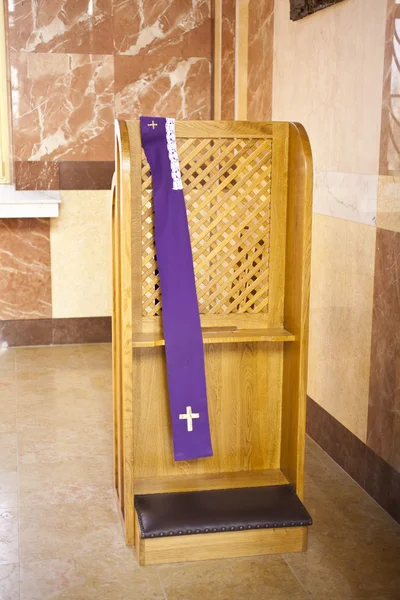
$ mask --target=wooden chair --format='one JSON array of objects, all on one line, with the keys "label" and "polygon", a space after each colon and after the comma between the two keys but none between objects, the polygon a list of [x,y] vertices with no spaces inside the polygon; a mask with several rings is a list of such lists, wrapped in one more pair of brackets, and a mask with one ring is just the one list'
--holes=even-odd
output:
[{"label": "wooden chair", "polygon": [[134,504],[146,495],[167,494],[165,500],[173,501],[172,492],[196,492],[290,485],[300,501],[303,497],[312,193],[312,158],[308,139],[303,126],[291,123],[192,121],[176,121],[176,135],[195,266],[197,292],[203,332],[210,421],[214,457],[175,463],[173,456],[161,314],[162,298],[157,271],[153,232],[152,183],[149,168],[141,147],[139,121],[120,121],[116,123],[116,170],[113,186],[113,263],[114,267],[113,344],[115,484],[127,545],[135,544],[141,564],[270,553],[300,551],[306,548],[308,526],[283,522],[245,530],[208,532],[190,535],[147,536],[139,524]]}]

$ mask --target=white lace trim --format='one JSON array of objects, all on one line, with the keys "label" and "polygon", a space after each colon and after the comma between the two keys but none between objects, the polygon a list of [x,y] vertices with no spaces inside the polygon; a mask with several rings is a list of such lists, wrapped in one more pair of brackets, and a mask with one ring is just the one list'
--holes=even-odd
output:
[{"label": "white lace trim", "polygon": [[166,118],[166,137],[171,171],[171,175],[173,183],[173,190],[181,190],[183,189],[180,170],[179,161],[176,143],[175,128],[175,119],[171,118]]}]

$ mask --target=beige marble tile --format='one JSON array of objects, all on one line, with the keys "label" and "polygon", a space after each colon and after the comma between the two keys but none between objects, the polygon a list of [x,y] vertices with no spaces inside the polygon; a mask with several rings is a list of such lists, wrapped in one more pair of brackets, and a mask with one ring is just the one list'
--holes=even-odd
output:
[{"label": "beige marble tile", "polygon": [[20,600],[19,591],[19,564],[10,564],[8,565],[0,565],[0,598],[3,600]]},{"label": "beige marble tile", "polygon": [[17,395],[17,380],[15,372],[7,370],[0,371],[0,434],[5,433],[11,433],[16,431],[16,417]]},{"label": "beige marble tile", "polygon": [[5,433],[12,433],[16,431],[16,400],[5,396],[2,397],[0,397],[0,434]]},{"label": "beige marble tile", "polygon": [[261,557],[192,563],[188,563],[181,565],[161,566],[158,570],[160,578],[168,600],[197,600],[205,597],[211,600],[227,600],[245,598],[249,600],[257,600],[261,598],[267,598],[271,600],[283,600],[289,598],[296,600],[306,600],[307,595],[281,556],[268,556]]},{"label": "beige marble tile", "polygon": [[117,549],[123,550],[125,545],[122,531],[114,503],[107,501],[102,504],[84,503],[29,506],[20,506],[20,562],[26,562],[83,556],[96,552],[109,554]]},{"label": "beige marble tile", "polygon": [[378,199],[377,222],[377,226],[381,228],[393,231],[400,232],[400,177],[388,176],[380,175],[378,183]]},{"label": "beige marble tile", "polygon": [[15,366],[16,348],[11,348],[5,347],[0,349],[0,374],[1,378],[4,374],[15,371]]},{"label": "beige marble tile", "polygon": [[107,316],[111,314],[111,289],[112,285],[111,266],[111,210],[110,195],[108,191],[61,191],[62,203],[59,218],[52,221],[50,236],[52,259],[52,290],[53,318],[61,318]]},{"label": "beige marble tile", "polygon": [[[16,508],[18,505],[18,492],[4,491],[0,493],[0,511],[1,509],[5,509]],[[1,475],[0,473],[0,477],[1,479]]]},{"label": "beige marble tile", "polygon": [[370,226],[314,214],[313,224],[310,323],[309,368],[308,393],[313,399],[362,440],[366,439],[370,364],[374,262],[376,229]]},{"label": "beige marble tile", "polygon": [[87,359],[91,358],[95,362],[106,358],[110,358],[112,355],[112,343],[102,343],[100,344],[83,344],[79,346],[80,350],[85,357]]},{"label": "beige marble tile", "polygon": [[370,599],[384,598],[390,600],[395,600],[399,582],[400,541],[398,537],[399,527],[383,509],[378,505],[314,443],[306,458],[305,504],[313,518],[313,524],[309,533],[309,548],[305,554],[284,555],[294,573],[313,598],[327,598],[331,600]]},{"label": "beige marble tile", "polygon": [[0,497],[4,495],[8,498],[8,494],[16,494],[18,490],[18,480],[16,467],[15,469],[5,469],[0,466]]},{"label": "beige marble tile", "polygon": [[113,477],[113,459],[111,454],[106,456],[97,456],[90,459],[84,458],[78,458],[58,463],[51,463],[21,464],[19,468],[19,491],[20,505],[25,506],[47,504],[99,503],[112,505],[114,500]]},{"label": "beige marble tile", "polygon": [[16,508],[7,508],[3,509],[0,509],[0,565],[18,563],[19,558],[18,553],[18,516]]},{"label": "beige marble tile", "polygon": [[36,347],[16,348],[16,357],[17,375],[33,369],[38,372],[52,369],[64,371],[73,368],[84,368],[85,364],[83,358],[79,345],[68,346]]},{"label": "beige marble tile", "polygon": [[140,568],[136,565],[132,550],[126,548],[71,558],[56,558],[38,562],[22,563],[21,568],[21,600],[54,600],[58,599],[79,600],[164,600],[164,595],[155,569],[151,567]]},{"label": "beige marble tile", "polygon": [[89,344],[87,345],[82,345],[81,350],[86,364],[89,369],[104,369],[105,371],[110,373],[112,368],[112,344]]},{"label": "beige marble tile", "polygon": [[110,392],[95,391],[77,386],[64,389],[62,388],[46,389],[39,393],[31,391],[31,386],[27,385],[20,391],[18,401],[18,410],[19,428],[29,425],[33,426],[37,424],[51,428],[55,424],[63,423],[65,427],[79,427],[83,424],[92,425],[96,424],[108,430],[112,427],[112,396]]},{"label": "beige marble tile", "polygon": [[68,423],[53,421],[49,423],[39,423],[19,424],[18,437],[18,453],[20,463],[28,465],[38,463],[57,463],[72,459],[77,459],[83,456],[90,459],[102,455],[112,456],[112,429],[108,424],[85,422],[68,427]]},{"label": "beige marble tile", "polygon": [[112,394],[112,376],[103,369],[88,369],[86,373],[90,381],[90,385],[93,392],[100,393],[105,393]]},{"label": "beige marble tile", "polygon": [[396,600],[398,580],[395,570],[396,566],[392,561],[389,567],[379,572],[383,565],[382,561],[377,561],[377,553],[370,547],[369,560],[364,557],[364,568],[360,569],[357,560],[357,547],[350,550],[343,545],[335,551],[328,549],[316,534],[311,534],[309,540],[309,547],[307,553],[284,555],[287,561],[298,580],[312,598],[323,598],[327,600],[372,600],[380,597],[386,600]]},{"label": "beige marble tile", "polygon": [[17,437],[15,432],[10,433],[4,433],[0,434],[0,470],[12,470],[16,468],[17,462]]},{"label": "beige marble tile", "polygon": [[313,212],[325,215],[370,225],[376,225],[378,186],[378,175],[366,175],[351,173],[327,172],[317,171],[314,175],[314,185]]},{"label": "beige marble tile", "polygon": [[[295,22],[289,20],[289,0],[282,0],[275,3],[274,16],[274,43],[273,120],[298,121],[304,125],[310,137],[315,166],[318,170],[370,174],[378,174],[381,119],[383,68],[386,16],[386,1],[356,0],[341,3],[333,8],[320,11],[311,16]],[[373,44],[364,42],[373,39]]]}]

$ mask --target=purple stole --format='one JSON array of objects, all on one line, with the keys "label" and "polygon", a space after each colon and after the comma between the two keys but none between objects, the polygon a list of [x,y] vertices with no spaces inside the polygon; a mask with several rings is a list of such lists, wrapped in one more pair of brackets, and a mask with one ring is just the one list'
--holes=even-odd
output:
[{"label": "purple stole", "polygon": [[188,224],[176,146],[174,119],[140,117],[142,145],[152,173],[155,232],[155,242],[162,300],[162,318],[165,342],[169,397],[175,460],[186,460],[212,456],[207,400],[203,344]]}]

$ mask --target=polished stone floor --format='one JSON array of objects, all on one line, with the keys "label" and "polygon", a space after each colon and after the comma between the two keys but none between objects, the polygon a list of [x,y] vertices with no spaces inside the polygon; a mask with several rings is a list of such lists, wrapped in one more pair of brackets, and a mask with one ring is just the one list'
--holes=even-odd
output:
[{"label": "polished stone floor", "polygon": [[55,599],[78,600],[287,600],[400,600],[400,527],[311,440],[307,440],[305,504],[314,518],[307,553],[139,568],[132,550],[125,547],[113,498],[112,467],[111,349],[109,345],[47,347],[0,350],[0,600],[42,600]]}]

